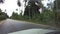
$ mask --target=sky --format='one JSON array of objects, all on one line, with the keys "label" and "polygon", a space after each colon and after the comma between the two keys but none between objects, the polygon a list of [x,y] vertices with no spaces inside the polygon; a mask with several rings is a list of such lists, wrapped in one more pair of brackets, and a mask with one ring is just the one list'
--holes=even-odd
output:
[{"label": "sky", "polygon": [[[5,0],[3,4],[1,3],[0,2],[0,7],[2,10],[2,11],[6,13],[10,16],[12,15],[12,12],[17,12],[19,14],[21,10],[24,11],[25,7],[24,6],[25,2],[22,1],[24,0],[20,0],[21,4],[21,6],[20,8],[17,4],[17,0]],[[42,1],[42,3],[45,4],[43,5],[47,7],[47,3],[50,3],[46,0]],[[18,11],[15,10],[18,9]],[[5,10],[6,10],[6,11],[5,12]],[[24,13],[24,12],[23,11],[23,13]]]}]

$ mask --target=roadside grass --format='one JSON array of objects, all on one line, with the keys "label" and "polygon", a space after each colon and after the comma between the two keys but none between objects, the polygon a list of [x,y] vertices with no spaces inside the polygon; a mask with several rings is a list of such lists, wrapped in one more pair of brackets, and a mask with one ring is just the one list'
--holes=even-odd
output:
[{"label": "roadside grass", "polygon": [[2,21],[1,19],[0,21]]},{"label": "roadside grass", "polygon": [[37,20],[33,20],[29,19],[31,20],[18,20],[20,21],[24,21],[32,23],[39,24],[47,25],[57,27],[54,20],[49,21],[45,21]]},{"label": "roadside grass", "polygon": [[23,20],[25,21],[34,23],[39,24],[49,25],[49,23],[45,21],[35,20]]},{"label": "roadside grass", "polygon": [[[40,24],[47,25],[54,25],[52,26],[56,25],[52,22],[55,22],[53,20],[49,21],[43,21],[39,20],[27,19],[22,19],[20,20],[19,18],[19,22],[20,21],[24,21],[32,23]],[[14,19],[14,20],[18,20],[18,19]]]},{"label": "roadside grass", "polygon": [[4,20],[7,20],[5,19],[0,19],[0,22]]}]

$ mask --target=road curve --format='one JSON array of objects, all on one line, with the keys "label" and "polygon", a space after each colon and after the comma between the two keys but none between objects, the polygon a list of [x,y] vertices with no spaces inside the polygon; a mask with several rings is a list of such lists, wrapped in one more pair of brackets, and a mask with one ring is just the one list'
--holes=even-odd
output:
[{"label": "road curve", "polygon": [[36,28],[43,28],[46,29],[44,28],[53,29],[55,28],[44,25],[31,23],[23,21],[19,21],[10,19],[7,19],[2,22],[5,22],[1,25],[0,26],[0,34],[6,34],[12,32],[23,30],[27,29]]}]

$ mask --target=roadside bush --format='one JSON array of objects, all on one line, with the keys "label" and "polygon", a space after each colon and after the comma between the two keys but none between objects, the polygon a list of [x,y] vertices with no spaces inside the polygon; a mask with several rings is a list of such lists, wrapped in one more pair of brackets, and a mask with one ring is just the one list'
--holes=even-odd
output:
[{"label": "roadside bush", "polygon": [[2,11],[0,8],[0,20],[5,20],[3,19],[9,18],[7,14],[3,12]]},{"label": "roadside bush", "polygon": [[52,21],[50,20],[54,19],[54,15],[53,11],[48,10],[44,12],[43,15],[43,21]]}]

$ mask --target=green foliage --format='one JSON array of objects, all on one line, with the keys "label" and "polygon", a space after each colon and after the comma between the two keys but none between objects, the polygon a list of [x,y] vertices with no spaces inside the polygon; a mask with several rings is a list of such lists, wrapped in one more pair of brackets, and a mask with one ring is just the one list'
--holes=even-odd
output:
[{"label": "green foliage", "polygon": [[18,13],[13,12],[11,17],[10,18],[14,19],[18,19]]},{"label": "green foliage", "polygon": [[[29,1],[27,6],[26,7],[24,12],[24,16],[26,16],[26,15],[31,18],[37,14],[38,13],[39,15],[40,12],[39,11],[40,7],[37,5],[36,5],[34,1]],[[30,5],[30,6],[29,7],[29,5]]]},{"label": "green foliage", "polygon": [[2,12],[1,8],[0,11],[0,20],[3,20],[9,17],[8,16],[6,13]]},{"label": "green foliage", "polygon": [[21,13],[18,15],[17,13],[13,13],[11,17],[11,18],[15,19],[20,20],[28,21],[36,23],[47,24],[48,21],[48,23],[54,19],[54,12],[46,9],[44,12],[45,13],[40,14],[36,14],[31,18],[29,20],[29,16],[25,15],[25,16],[20,15],[23,13]]},{"label": "green foliage", "polygon": [[28,4],[25,9],[23,17],[22,15],[22,11],[18,16],[18,14],[13,12],[12,16],[10,17],[13,19],[22,20],[34,22],[39,23],[41,23],[46,22],[44,24],[47,22],[52,21],[54,18],[54,12],[49,10],[45,8],[44,7],[44,12],[40,14],[39,10],[41,7],[41,5],[39,6],[35,4],[35,1],[29,1]]},{"label": "green foliage", "polygon": [[43,18],[45,21],[49,21],[53,19],[54,18],[54,14],[53,11],[47,10],[47,12],[46,10],[44,14],[43,12]]}]

